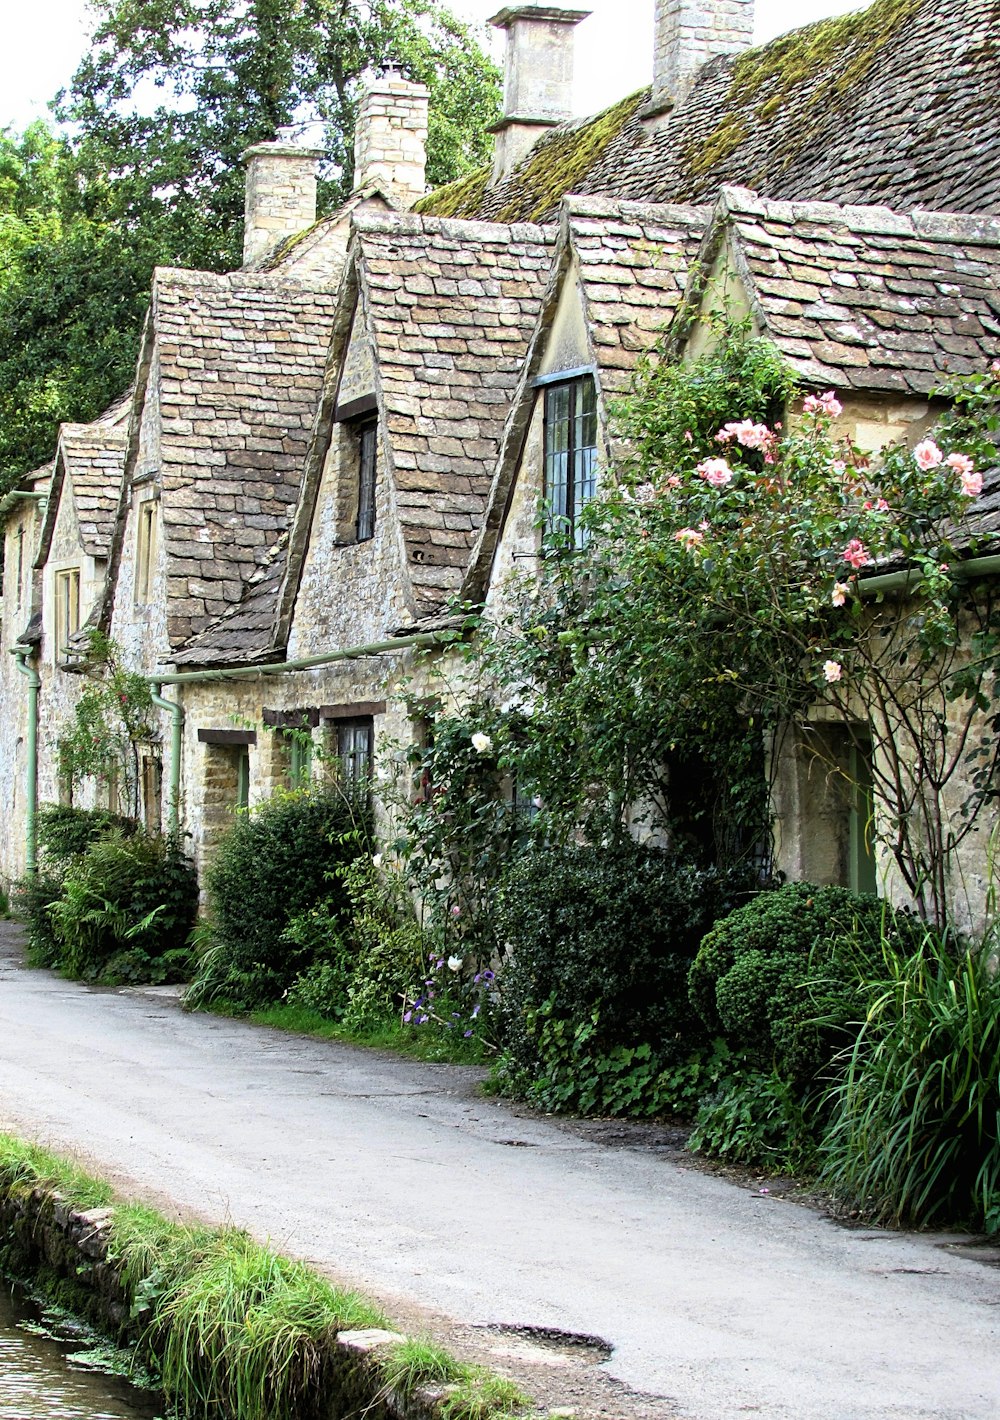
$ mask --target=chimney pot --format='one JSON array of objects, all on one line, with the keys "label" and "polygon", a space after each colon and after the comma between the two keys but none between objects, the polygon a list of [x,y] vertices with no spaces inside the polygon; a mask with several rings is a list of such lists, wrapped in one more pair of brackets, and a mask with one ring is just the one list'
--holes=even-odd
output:
[{"label": "chimney pot", "polygon": [[553,5],[523,3],[504,7],[488,23],[506,31],[503,119],[494,127],[495,143],[492,183],[496,184],[509,174],[545,131],[572,117],[574,28],[592,12]]},{"label": "chimney pot", "polygon": [[752,45],[755,14],[754,0],[656,0],[654,67],[652,98],[647,113],[652,116],[682,102],[690,91],[705,64],[720,56],[740,53]]}]

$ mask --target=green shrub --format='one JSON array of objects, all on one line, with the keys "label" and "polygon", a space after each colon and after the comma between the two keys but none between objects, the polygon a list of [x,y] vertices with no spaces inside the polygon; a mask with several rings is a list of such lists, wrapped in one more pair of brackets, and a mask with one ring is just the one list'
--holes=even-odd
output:
[{"label": "green shrub", "polygon": [[126,836],[136,832],[137,826],[134,821],[104,810],[52,804],[42,808],[38,814],[37,825],[39,850],[49,865],[65,870],[71,861],[83,854],[90,844],[114,828]]},{"label": "green shrub", "polygon": [[858,1020],[855,988],[858,968],[878,958],[883,932],[900,944],[916,940],[914,922],[874,897],[856,897],[843,888],[793,884],[760,895],[719,922],[706,935],[689,972],[690,1001],[709,1030],[723,1036],[735,1054],[743,1058],[750,1068],[767,1072],[773,1068],[783,1078],[805,1088],[845,1044],[844,1030]]},{"label": "green shrub", "polygon": [[277,1001],[312,964],[316,938],[303,926],[303,941],[286,934],[290,923],[324,902],[331,930],[348,915],[348,899],[338,884],[338,872],[358,855],[369,851],[369,813],[365,806],[348,798],[337,786],[317,786],[304,790],[281,792],[247,814],[239,815],[219,846],[206,875],[213,926],[213,945],[202,958],[188,1000],[195,1006],[218,996],[249,1010]]},{"label": "green shrub", "polygon": [[27,960],[32,966],[50,968],[59,964],[60,946],[54,930],[50,907],[60,899],[62,892],[62,876],[48,868],[43,864],[36,874],[27,876],[17,883],[14,892],[14,909],[18,917],[27,926]]},{"label": "green shrub", "polygon": [[616,1049],[648,1045],[660,1066],[686,1055],[705,1035],[688,1001],[686,975],[697,945],[714,918],[734,905],[740,885],[735,880],[676,861],[662,851],[627,842],[611,847],[538,848],[522,855],[504,879],[498,897],[497,926],[506,955],[500,974],[502,1035],[513,1071],[540,1080],[559,1070],[566,1041],[582,1028],[588,1057],[612,1057]]},{"label": "green shrub", "polygon": [[871,974],[861,986],[863,1024],[853,1048],[845,1055],[843,1076],[832,1085],[826,1101],[831,1117],[822,1144],[822,1179],[843,1202],[884,1223],[969,1223],[993,1233],[1000,1231],[1000,981],[986,952],[954,951],[949,943],[928,931],[915,955],[903,954],[892,941],[886,942],[880,972]]},{"label": "green shrub", "polygon": [[59,898],[47,907],[59,955],[53,963],[70,976],[115,981],[179,979],[191,963],[185,947],[197,912],[198,892],[194,868],[174,840],[139,831],[127,837],[114,828],[91,843],[67,868]]}]

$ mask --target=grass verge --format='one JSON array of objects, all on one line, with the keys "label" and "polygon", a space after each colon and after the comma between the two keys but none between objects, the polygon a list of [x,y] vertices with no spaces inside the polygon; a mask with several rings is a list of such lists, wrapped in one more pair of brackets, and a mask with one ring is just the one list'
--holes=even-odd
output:
[{"label": "grass verge", "polygon": [[[428,1343],[408,1339],[347,1360],[337,1334],[390,1328],[384,1315],[357,1293],[331,1284],[300,1263],[278,1255],[242,1231],[176,1224],[146,1206],[114,1202],[111,1187],[50,1152],[0,1133],[0,1216],[23,1215],[28,1199],[46,1194],[51,1215],[54,1195],[78,1212],[109,1207],[103,1251],[88,1245],[98,1228],[87,1226],[87,1257],[97,1256],[94,1277],[111,1263],[125,1320],[120,1330],[180,1416],[203,1420],[317,1420],[320,1416],[358,1412],[375,1417],[390,1413],[385,1404],[393,1396],[392,1415],[405,1415],[407,1398],[428,1385],[441,1393],[428,1407],[425,1389],[419,1412],[443,1420],[498,1420],[530,1411],[530,1403],[511,1382],[482,1369],[463,1364]],[[86,1256],[67,1247],[64,1267],[80,1286]],[[43,1252],[51,1252],[49,1241],[37,1239],[39,1220],[27,1219],[26,1233]],[[331,1395],[350,1403],[333,1405]]]},{"label": "grass verge", "polygon": [[389,1020],[362,1030],[350,1029],[306,1008],[280,1003],[261,1009],[248,1012],[221,999],[204,1008],[211,1012],[289,1032],[324,1039],[333,1039],[349,1044],[393,1051],[416,1059],[439,1063],[486,1064],[482,1047],[476,1039],[465,1040],[459,1031],[453,1036],[442,1031],[404,1025],[397,1020]]}]

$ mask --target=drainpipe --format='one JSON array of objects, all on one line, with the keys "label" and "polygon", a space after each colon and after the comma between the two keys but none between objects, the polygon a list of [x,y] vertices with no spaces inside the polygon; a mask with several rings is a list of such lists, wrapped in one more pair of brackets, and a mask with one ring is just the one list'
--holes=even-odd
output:
[{"label": "drainpipe", "polygon": [[25,865],[27,875],[34,876],[37,872],[37,761],[38,694],[42,681],[37,670],[28,664],[28,658],[32,653],[32,648],[22,645],[13,646],[11,653],[15,656],[18,670],[28,679],[28,712],[26,790],[26,852]]},{"label": "drainpipe", "polygon": [[168,799],[168,819],[169,831],[173,836],[180,832],[180,790],[182,739],[184,712],[181,702],[164,699],[160,693],[163,685],[153,682],[151,686],[151,698],[153,704],[171,715],[171,736]]}]

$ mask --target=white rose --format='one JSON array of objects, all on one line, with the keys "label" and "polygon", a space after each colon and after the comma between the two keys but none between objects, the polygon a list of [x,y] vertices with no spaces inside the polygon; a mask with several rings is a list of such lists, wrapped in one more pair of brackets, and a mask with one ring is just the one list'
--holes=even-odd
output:
[{"label": "white rose", "polygon": [[448,958],[447,963],[448,969],[454,973],[460,971],[463,965],[464,959],[457,956],[453,955]]},{"label": "white rose", "polygon": [[477,732],[472,735],[471,740],[474,749],[481,755],[489,753],[493,747],[493,743],[490,736],[482,732]]},{"label": "white rose", "polygon": [[380,853],[376,853],[372,858],[372,864],[375,869],[381,869],[383,862],[383,855]]}]

